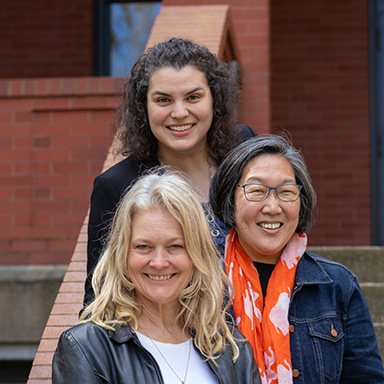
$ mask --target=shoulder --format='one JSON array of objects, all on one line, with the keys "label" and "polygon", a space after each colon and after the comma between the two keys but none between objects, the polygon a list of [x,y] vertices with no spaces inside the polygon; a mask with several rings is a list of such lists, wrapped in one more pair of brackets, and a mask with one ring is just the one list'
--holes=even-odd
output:
[{"label": "shoulder", "polygon": [[108,338],[108,331],[92,323],[88,322],[86,323],[82,323],[66,330],[61,335],[55,353],[55,361],[64,361],[69,365],[73,363],[77,364],[80,362],[86,361],[92,365],[92,363],[96,356],[96,351],[100,351],[107,343]]},{"label": "shoulder", "polygon": [[60,340],[74,341],[80,344],[84,342],[86,343],[90,342],[96,338],[94,337],[101,338],[109,338],[109,331],[91,322],[84,322],[86,323],[81,323],[64,331],[61,335]]},{"label": "shoulder", "polygon": [[236,343],[239,349],[239,356],[234,364],[237,375],[239,382],[243,383],[248,383],[261,384],[259,372],[254,356],[253,350],[249,342],[239,330],[235,328],[233,331],[233,335],[236,339]]},{"label": "shoulder", "polygon": [[240,143],[244,142],[253,137],[257,136],[256,132],[249,126],[248,125],[238,124],[239,125],[235,125],[234,127],[238,134],[239,142]]},{"label": "shoulder", "polygon": [[242,341],[242,340],[246,340],[246,339],[243,334],[239,331],[239,329],[234,326],[230,326],[230,330],[232,331],[233,337]]},{"label": "shoulder", "polygon": [[355,278],[357,276],[345,266],[342,264],[331,260],[319,255],[313,253],[307,252],[305,253],[306,257],[303,259],[305,263],[306,261],[311,259],[324,269],[328,274],[332,275],[339,276],[339,275],[351,278]]},{"label": "shoulder", "polygon": [[237,345],[240,351],[240,356],[244,356],[242,357],[247,358],[253,357],[253,353],[252,348],[249,342],[239,329],[233,326],[230,326],[230,329]]},{"label": "shoulder", "polygon": [[124,176],[130,178],[134,177],[141,173],[145,172],[145,171],[160,164],[158,158],[154,156],[148,159],[141,161],[132,156],[129,156],[115,164],[108,169],[97,177],[98,178],[106,179],[111,180],[116,180]]},{"label": "shoulder", "polygon": [[152,157],[143,161],[139,161],[132,156],[130,156],[117,163],[101,174],[95,178],[94,185],[95,188],[101,185],[107,185],[112,188],[121,193],[128,187],[141,175],[147,171],[161,164],[156,156]]},{"label": "shoulder", "polygon": [[105,350],[110,348],[114,344],[123,344],[132,339],[133,335],[130,326],[117,324],[114,326],[115,330],[110,330],[102,327],[92,322],[84,322],[66,330],[62,334],[60,338],[60,343],[69,344],[75,344],[85,352],[91,354],[102,346]]},{"label": "shoulder", "polygon": [[312,286],[316,285],[321,288],[321,291],[333,292],[337,292],[341,295],[339,296],[348,299],[353,293],[360,290],[359,284],[356,275],[343,265],[315,254],[307,252],[306,251],[298,263],[295,279],[297,284],[304,286]]}]

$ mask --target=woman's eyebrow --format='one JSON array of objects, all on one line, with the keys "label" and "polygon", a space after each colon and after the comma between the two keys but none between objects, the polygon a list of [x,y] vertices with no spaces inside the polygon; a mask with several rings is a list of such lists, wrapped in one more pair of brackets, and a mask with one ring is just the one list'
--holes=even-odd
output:
[{"label": "woman's eyebrow", "polygon": [[[172,95],[160,90],[157,90],[152,93],[151,92],[151,96],[155,96],[159,95],[163,96],[172,97]],[[197,87],[185,93],[184,96],[186,96],[192,93],[203,90],[205,90],[201,87]]]}]

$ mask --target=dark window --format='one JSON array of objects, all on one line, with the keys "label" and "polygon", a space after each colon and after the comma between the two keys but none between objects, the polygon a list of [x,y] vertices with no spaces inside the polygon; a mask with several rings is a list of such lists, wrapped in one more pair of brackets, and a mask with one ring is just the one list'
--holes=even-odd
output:
[{"label": "dark window", "polygon": [[124,1],[102,0],[95,0],[95,41],[94,72],[96,76],[105,76],[124,77],[128,75],[133,64],[139,56],[144,50],[153,24],[161,6],[161,2],[157,1]]},{"label": "dark window", "polygon": [[384,202],[383,198],[384,194],[384,109],[382,108],[384,100],[384,0],[370,0],[369,4],[370,18],[369,22],[370,34],[370,95],[371,101],[370,105],[371,113],[371,198],[372,232],[372,245],[384,245]]}]

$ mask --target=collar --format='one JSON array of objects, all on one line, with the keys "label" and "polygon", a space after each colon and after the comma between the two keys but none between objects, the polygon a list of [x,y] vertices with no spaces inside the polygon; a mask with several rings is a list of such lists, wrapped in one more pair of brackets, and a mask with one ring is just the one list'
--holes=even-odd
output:
[{"label": "collar", "polygon": [[127,324],[117,324],[114,326],[115,330],[116,331],[108,330],[108,331],[109,338],[118,343],[124,343],[136,337],[132,331],[131,325]]},{"label": "collar", "polygon": [[325,284],[329,284],[333,283],[333,281],[326,271],[325,271],[320,262],[324,259],[317,255],[307,252],[305,252],[299,262],[296,273],[296,285],[302,285]]}]

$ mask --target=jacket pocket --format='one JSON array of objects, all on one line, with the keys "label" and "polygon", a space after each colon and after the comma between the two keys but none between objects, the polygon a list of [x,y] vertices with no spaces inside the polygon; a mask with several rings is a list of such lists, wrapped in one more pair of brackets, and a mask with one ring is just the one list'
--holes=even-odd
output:
[{"label": "jacket pocket", "polygon": [[[342,370],[342,366],[344,346],[344,334],[341,321],[337,316],[333,315],[315,319],[308,322],[309,332],[311,339],[315,357],[317,372],[331,381],[329,382],[337,382]],[[321,381],[325,383],[330,381]]]}]

